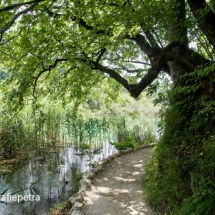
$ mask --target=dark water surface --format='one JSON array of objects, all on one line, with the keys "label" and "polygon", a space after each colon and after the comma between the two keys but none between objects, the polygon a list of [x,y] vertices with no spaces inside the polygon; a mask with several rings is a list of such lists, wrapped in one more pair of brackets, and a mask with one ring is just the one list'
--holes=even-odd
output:
[{"label": "dark water surface", "polygon": [[[87,154],[80,154],[76,148],[72,146],[67,147],[61,150],[60,153],[50,153],[46,156],[32,158],[31,160],[20,165],[15,173],[9,176],[7,175],[0,175],[0,197],[0,215],[45,215],[49,214],[50,208],[59,203],[68,200],[72,193],[72,176],[76,171],[85,172],[90,170],[90,164],[96,163],[110,155],[116,153],[115,148],[105,141],[101,147],[93,150]],[[6,189],[8,192],[3,193]],[[19,200],[23,199],[23,201]]]}]

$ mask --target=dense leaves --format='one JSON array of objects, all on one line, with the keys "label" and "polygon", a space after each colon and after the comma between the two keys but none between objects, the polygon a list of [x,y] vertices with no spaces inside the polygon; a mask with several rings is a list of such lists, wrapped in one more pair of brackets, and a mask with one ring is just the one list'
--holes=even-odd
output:
[{"label": "dense leaves", "polygon": [[[133,97],[137,97],[158,75],[162,71],[169,74],[169,69],[167,62],[177,59],[193,71],[198,65],[204,65],[212,57],[211,50],[213,45],[200,30],[197,25],[206,14],[202,12],[198,21],[191,11],[187,10],[187,19],[177,12],[178,8],[174,6],[184,1],[172,1],[168,4],[164,1],[100,1],[66,1],[37,0],[26,2],[21,1],[13,2],[4,0],[0,8],[1,60],[11,75],[6,84],[13,83],[12,92],[8,94],[11,102],[24,103],[23,96],[33,95],[33,97],[46,94],[55,94],[58,98],[68,97],[68,101],[73,98],[84,97],[92,86],[100,83],[106,78],[111,77],[121,84],[130,92]],[[195,47],[205,58],[201,57],[198,53],[188,48],[180,47],[178,43],[172,43],[168,45],[169,29],[171,25],[185,26],[189,31],[189,42],[195,42]],[[174,41],[180,42],[180,38],[175,35]],[[14,99],[17,95],[20,99]],[[175,23],[181,21],[179,25]]]}]

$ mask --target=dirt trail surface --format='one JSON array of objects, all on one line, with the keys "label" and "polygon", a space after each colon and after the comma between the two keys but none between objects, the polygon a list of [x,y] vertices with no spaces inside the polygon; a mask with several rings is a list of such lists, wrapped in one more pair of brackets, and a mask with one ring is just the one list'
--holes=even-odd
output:
[{"label": "dirt trail surface", "polygon": [[103,170],[97,174],[95,179],[93,182],[91,190],[85,192],[83,211],[85,215],[153,215],[158,214],[151,209],[146,203],[143,198],[143,193],[142,188],[141,181],[144,176],[144,168],[150,157],[152,153],[153,148],[144,148],[132,152],[128,154],[122,155],[113,160],[104,166],[104,170]]}]

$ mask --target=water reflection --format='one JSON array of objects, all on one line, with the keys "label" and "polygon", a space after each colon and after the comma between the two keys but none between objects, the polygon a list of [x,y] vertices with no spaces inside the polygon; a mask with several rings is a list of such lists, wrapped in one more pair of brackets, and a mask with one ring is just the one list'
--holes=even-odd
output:
[{"label": "water reflection", "polygon": [[[83,173],[90,170],[90,164],[96,163],[110,155],[116,153],[116,149],[107,142],[104,142],[102,146],[93,150],[87,154],[81,154],[79,150],[74,147],[66,147],[59,153],[50,153],[49,156],[32,158],[32,160],[19,166],[19,170],[15,172],[12,176],[6,176],[0,175],[0,194],[2,194],[0,201],[0,215],[39,215],[47,215],[51,207],[62,201],[66,201],[72,194],[72,175],[78,170]],[[26,198],[22,201],[18,203],[19,199],[13,200],[11,196],[16,196],[21,195],[21,197],[27,196],[32,198]],[[34,194],[34,201],[31,201]],[[7,192],[3,193],[8,188]]]}]

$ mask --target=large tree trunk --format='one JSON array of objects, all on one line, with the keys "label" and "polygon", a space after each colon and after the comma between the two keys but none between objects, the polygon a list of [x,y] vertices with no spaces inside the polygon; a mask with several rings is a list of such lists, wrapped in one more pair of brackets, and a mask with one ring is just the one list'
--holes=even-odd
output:
[{"label": "large tree trunk", "polygon": [[[186,18],[185,7],[185,1],[183,0],[168,0],[168,4],[170,11],[169,28],[169,41],[170,43],[177,42],[182,45],[186,47],[188,47],[187,29],[184,25],[184,22]],[[168,64],[170,68],[170,74],[173,82],[175,86],[178,85],[179,77],[186,73],[187,68],[180,62],[176,60],[174,61],[169,61]]]}]

